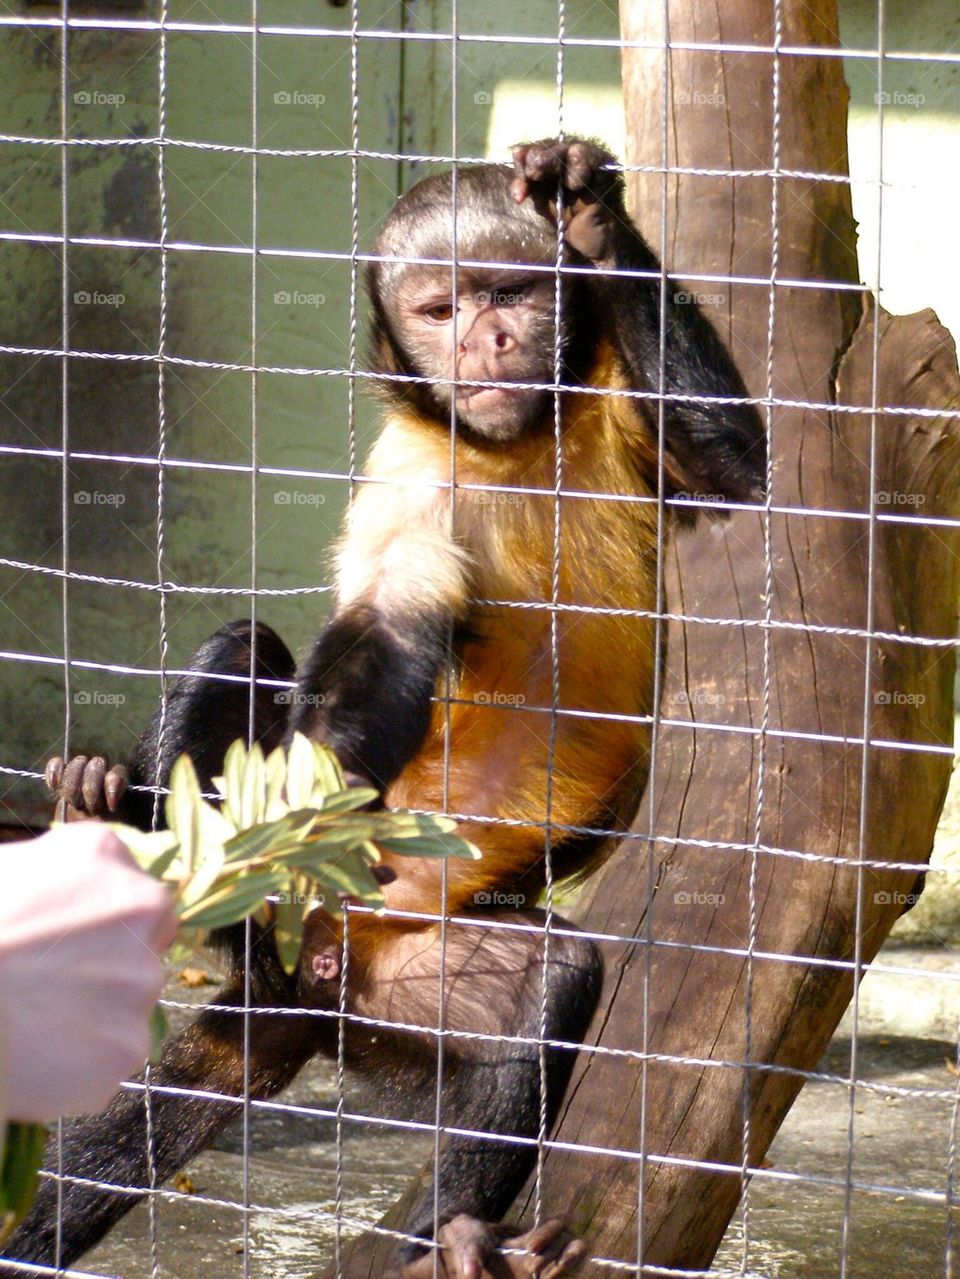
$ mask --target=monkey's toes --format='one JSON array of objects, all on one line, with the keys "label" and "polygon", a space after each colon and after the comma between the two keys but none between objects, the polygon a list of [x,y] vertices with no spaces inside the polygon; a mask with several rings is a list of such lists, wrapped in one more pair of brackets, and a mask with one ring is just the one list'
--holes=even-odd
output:
[{"label": "monkey's toes", "polygon": [[506,1254],[504,1258],[508,1265],[510,1275],[515,1279],[525,1279],[529,1276],[535,1276],[539,1279],[558,1279],[562,1276],[574,1274],[581,1266],[587,1252],[582,1241],[572,1235],[560,1219],[551,1219],[527,1232],[501,1241],[501,1248],[516,1250],[523,1249],[525,1255],[519,1256],[514,1252]]},{"label": "monkey's toes", "polygon": [[512,151],[516,176],[513,185],[514,195],[520,200],[529,194],[532,185],[562,179],[564,187],[571,193],[594,187],[605,165],[613,162],[613,158],[595,143],[587,140],[548,140],[518,145]]},{"label": "monkey's toes", "polygon": [[56,819],[62,821],[81,820],[91,818],[108,818],[115,815],[127,788],[128,776],[122,765],[109,766],[105,757],[76,755],[66,763],[58,756],[50,760],[45,770],[45,782],[56,797]]}]

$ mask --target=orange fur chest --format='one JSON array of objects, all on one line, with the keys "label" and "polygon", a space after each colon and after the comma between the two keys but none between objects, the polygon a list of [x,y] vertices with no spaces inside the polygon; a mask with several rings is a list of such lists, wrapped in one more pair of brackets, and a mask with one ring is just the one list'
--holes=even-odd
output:
[{"label": "orange fur chest", "polygon": [[[530,832],[530,856],[541,855],[546,812],[554,823],[617,825],[628,820],[645,778],[649,733],[653,676],[657,511],[649,496],[650,437],[628,398],[571,393],[565,397],[559,487],[555,438],[546,432],[501,450],[482,450],[458,440],[451,518],[454,539],[468,549],[474,567],[467,639],[458,646],[454,670],[440,678],[428,741],[391,790],[390,803],[542,824]],[[498,828],[480,825],[470,834],[484,849],[484,876],[496,875]],[[503,868],[516,872],[516,846],[523,832],[514,826]],[[611,369],[597,369],[596,385],[616,383]]]}]

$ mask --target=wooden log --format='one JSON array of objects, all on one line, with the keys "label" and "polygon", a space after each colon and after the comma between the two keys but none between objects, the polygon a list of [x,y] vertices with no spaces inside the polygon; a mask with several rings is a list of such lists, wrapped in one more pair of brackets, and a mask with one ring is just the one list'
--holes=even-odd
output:
[{"label": "wooden log", "polygon": [[[761,170],[761,176],[634,173],[630,185],[634,213],[671,273],[752,277],[760,284],[691,283],[732,348],[752,395],[773,398],[772,595],[767,619],[763,517],[746,511],[675,536],[666,554],[667,653],[655,768],[634,832],[585,890],[574,916],[583,927],[605,936],[606,990],[543,1164],[542,1200],[547,1214],[563,1216],[587,1240],[591,1254],[635,1266],[708,1267],[741,1195],[747,1102],[750,1169],[756,1169],[810,1069],[814,1068],[852,995],[855,961],[869,963],[917,883],[917,872],[889,868],[927,860],[951,767],[953,646],[910,642],[912,637],[949,642],[955,634],[959,530],[927,521],[957,515],[956,419],[870,409],[960,407],[955,349],[931,312],[903,318],[878,315],[859,289],[846,157],[846,90],[839,58],[791,55],[779,58],[779,146],[773,147],[773,53],[724,53],[663,47],[660,0],[622,4],[624,79],[631,165],[663,167],[664,74],[670,65],[667,164],[698,170]],[[670,41],[771,46],[774,36],[769,0],[731,0],[718,7],[671,0]],[[784,0],[782,43],[837,47],[835,0]],[[382,1275],[391,1240],[365,1234],[347,1251],[346,1274]],[[781,172],[830,174],[836,181],[778,178],[776,261],[771,234],[774,160]],[[533,1196],[528,1186],[514,1216],[531,1225]],[[415,1186],[383,1222],[400,1222]],[[763,802],[756,842],[757,790],[762,757]],[[777,279],[771,329],[769,278]]]},{"label": "wooden log", "polygon": [[[773,459],[768,731],[763,737],[763,796],[758,849],[755,832],[764,704],[765,564],[762,519],[747,512],[675,537],[667,557],[667,608],[687,619],[670,621],[656,767],[634,830],[657,840],[628,840],[589,886],[575,917],[589,930],[629,940],[606,944],[607,986],[589,1042],[601,1051],[582,1055],[543,1170],[546,1211],[566,1217],[598,1257],[680,1268],[708,1267],[741,1195],[747,1099],[750,1169],[755,1169],[852,997],[854,959],[869,963],[916,885],[917,873],[886,870],[884,864],[927,860],[952,764],[954,647],[910,643],[910,636],[952,641],[956,624],[958,530],[925,522],[958,515],[957,420],[869,411],[872,406],[947,410],[960,404],[955,347],[932,313],[880,318],[858,292],[826,287],[858,281],[848,183],[780,178],[777,257],[774,265],[770,178],[639,174],[630,187],[639,223],[657,242],[666,207],[665,260],[675,272],[777,278],[771,331],[768,285],[687,284],[711,299],[752,394],[767,396],[768,338],[772,331]],[[669,124],[668,165],[690,169],[770,169],[774,161],[771,54],[727,54],[673,49],[668,53],[671,84]],[[780,58],[779,168],[846,177],[846,94],[840,59],[807,55]],[[662,166],[664,52],[623,50],[630,164]],[[678,0],[669,5],[670,41],[772,45],[772,7],[764,0],[741,0],[710,8]],[[784,4],[783,43],[837,47],[835,3]],[[625,40],[656,40],[663,5],[637,2],[620,7]],[[616,1153],[584,1156],[577,1146]]]}]

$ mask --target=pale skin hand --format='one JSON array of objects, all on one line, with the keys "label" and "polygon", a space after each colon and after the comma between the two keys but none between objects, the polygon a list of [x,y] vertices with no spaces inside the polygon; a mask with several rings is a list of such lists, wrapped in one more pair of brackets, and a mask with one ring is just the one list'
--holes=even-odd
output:
[{"label": "pale skin hand", "polygon": [[104,1107],[120,1081],[142,1065],[149,1046],[148,1015],[163,986],[162,954],[173,939],[177,925],[169,895],[159,883],[139,870],[123,844],[100,822],[83,822],[50,832],[33,841],[0,846],[0,1077],[5,1083],[7,1119],[42,1122],[62,1114],[95,1111]]}]

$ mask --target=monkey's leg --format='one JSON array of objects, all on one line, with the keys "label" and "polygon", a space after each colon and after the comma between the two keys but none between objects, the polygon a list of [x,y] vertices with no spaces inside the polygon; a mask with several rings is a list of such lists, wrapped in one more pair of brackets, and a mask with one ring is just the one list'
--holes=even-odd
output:
[{"label": "monkey's leg", "polygon": [[[227,624],[210,637],[187,663],[191,673],[180,678],[169,693],[165,711],[159,706],[127,764],[110,766],[103,756],[76,755],[66,763],[54,757],[46,768],[47,782],[57,799],[57,816],[71,818],[96,817],[115,818],[149,830],[154,808],[154,796],[148,792],[129,787],[166,785],[173,762],[184,751],[192,757],[203,787],[208,789],[211,777],[219,772],[226,749],[234,739],[247,737],[250,721],[251,644],[255,648],[254,736],[269,750],[279,743],[290,703],[290,692],[264,681],[286,681],[292,679],[295,664],[290,652],[272,629],[258,622],[254,639],[252,623],[244,620]],[[229,676],[229,680],[210,677]]]},{"label": "monkey's leg", "polygon": [[[248,733],[249,682],[205,679],[204,674],[249,675],[251,623],[237,622],[220,629],[189,662],[193,673],[180,680],[170,694],[163,723],[163,748],[160,752],[161,717],[159,711],[140,740],[130,765],[131,780],[165,784],[172,762],[185,750],[191,754],[204,787],[218,770],[229,742]],[[120,1092],[102,1115],[74,1119],[65,1125],[62,1167],[67,1176],[145,1189],[149,1181],[144,1094],[136,1089]],[[237,1097],[243,1093],[243,1013],[206,1011],[184,1033],[169,1042],[150,1079],[157,1088],[197,1089]],[[206,1145],[237,1112],[237,1103],[158,1093],[152,1094],[153,1166],[158,1185]],[[265,1099],[283,1088],[317,1049],[317,1022],[284,1014],[254,1013],[250,1015],[250,1083],[252,1095]],[[66,1266],[90,1247],[142,1197],[67,1182],[63,1188],[60,1260]],[[53,1265],[58,1232],[56,1183],[45,1177],[29,1216],[6,1245],[7,1257]],[[251,976],[252,1004],[262,1007],[296,1007],[296,981],[284,975],[270,938],[254,928]],[[268,749],[279,742],[289,700],[282,689],[258,684],[255,694],[255,729]],[[257,679],[290,679],[294,667],[290,654],[272,631],[260,625],[256,636]],[[104,761],[90,772],[90,760],[71,772],[70,761],[60,789],[72,778],[78,790],[61,798],[88,815],[98,810],[97,789],[110,772]],[[226,930],[216,938],[232,954],[232,977],[215,1002],[242,1007],[245,928],[241,926]],[[126,792],[126,817],[149,827],[154,799],[149,792]],[[47,1168],[58,1168],[56,1144],[48,1151]]]},{"label": "monkey's leg", "polygon": [[[444,973],[444,1029],[480,1037],[443,1039],[442,1123],[490,1136],[445,1136],[440,1158],[403,1227],[405,1233],[432,1240],[435,1229],[463,1216],[474,1219],[476,1229],[458,1229],[460,1249],[480,1259],[495,1245],[493,1233],[480,1224],[499,1221],[534,1165],[541,1120],[541,1070],[540,1053],[544,933],[496,929],[496,922],[544,924],[540,911],[483,916],[493,927],[448,925],[443,943],[437,928],[405,933],[361,920],[368,935],[350,942],[351,957],[371,948],[372,960],[350,1010],[375,1019],[429,1027],[438,1026],[440,973]],[[597,949],[587,938],[569,933],[571,926],[555,915],[552,923],[569,935],[549,936],[545,1039],[580,1045],[601,993],[602,965]],[[386,1096],[408,1098],[419,1118],[433,1119],[438,1040],[435,1036],[385,1031],[379,1024],[373,1032],[377,1042],[360,1047],[358,1068],[382,1073]],[[574,1063],[575,1049],[546,1049],[546,1124],[552,1126]],[[413,1261],[423,1250],[413,1243],[401,1246],[396,1263]],[[439,1220],[435,1220],[434,1184],[438,1184]]]}]

